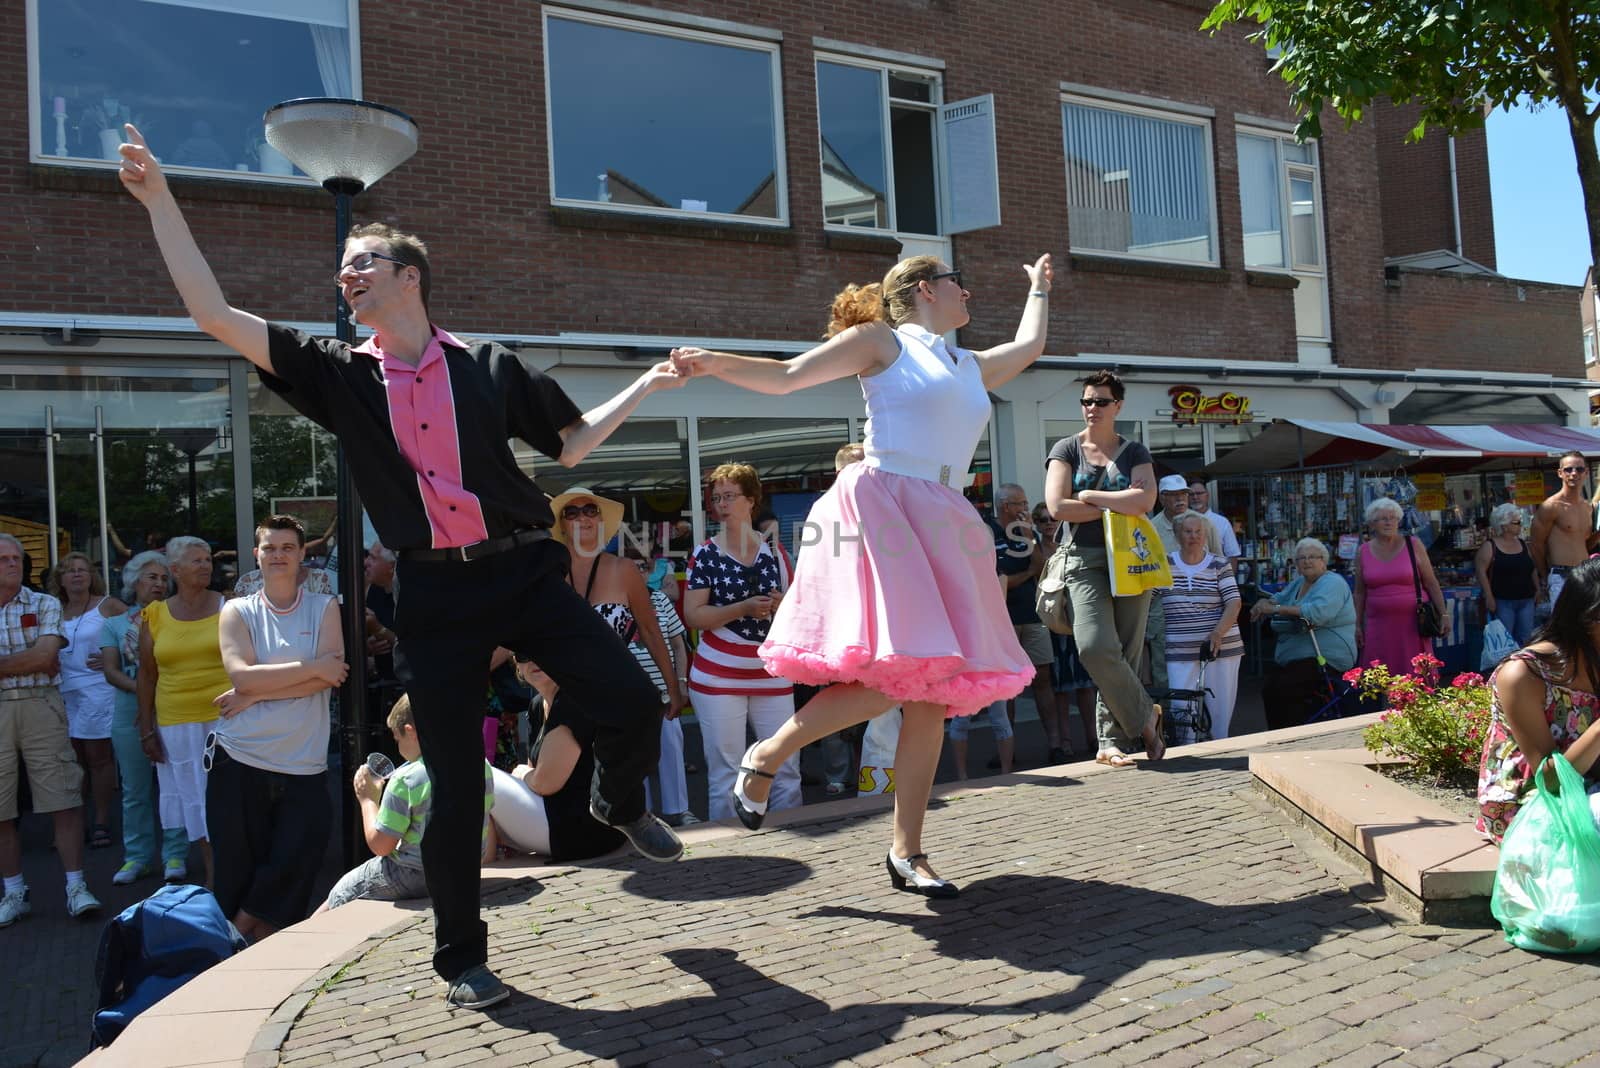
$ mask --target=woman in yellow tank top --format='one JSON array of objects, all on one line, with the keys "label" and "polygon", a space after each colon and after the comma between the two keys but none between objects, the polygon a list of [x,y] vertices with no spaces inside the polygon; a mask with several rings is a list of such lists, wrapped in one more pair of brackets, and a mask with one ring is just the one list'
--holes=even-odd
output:
[{"label": "woman in yellow tank top", "polygon": [[[200,845],[207,887],[212,882],[212,862],[205,817],[206,771],[204,764],[206,741],[218,716],[213,701],[232,686],[220,655],[218,623],[223,596],[209,589],[212,567],[209,545],[195,537],[176,537],[168,543],[167,554],[174,587],[168,599],[150,604],[143,613],[138,679],[139,729],[143,751],[156,766],[160,790],[159,813],[163,829],[183,827],[191,842]],[[188,874],[168,866],[168,882],[182,881]]]}]

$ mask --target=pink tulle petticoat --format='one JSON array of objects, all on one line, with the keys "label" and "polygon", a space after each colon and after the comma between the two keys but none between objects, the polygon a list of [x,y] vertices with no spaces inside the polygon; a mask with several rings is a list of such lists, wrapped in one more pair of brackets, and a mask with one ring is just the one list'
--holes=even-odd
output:
[{"label": "pink tulle petticoat", "polygon": [[782,601],[760,655],[772,674],[807,684],[859,683],[901,701],[945,704],[952,716],[973,714],[997,700],[1015,696],[1031,681],[1035,670],[1017,641],[997,576],[993,533],[961,493],[930,481],[855,463],[847,467],[808,515],[792,586]]}]

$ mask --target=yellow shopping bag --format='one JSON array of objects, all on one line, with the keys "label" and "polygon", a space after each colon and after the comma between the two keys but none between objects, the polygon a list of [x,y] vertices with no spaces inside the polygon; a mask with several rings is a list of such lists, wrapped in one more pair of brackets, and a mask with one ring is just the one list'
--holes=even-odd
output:
[{"label": "yellow shopping bag", "polygon": [[1149,590],[1171,588],[1172,577],[1161,539],[1150,520],[1144,516],[1130,516],[1106,509],[1103,513],[1103,524],[1110,571],[1110,588],[1113,596],[1135,596]]}]

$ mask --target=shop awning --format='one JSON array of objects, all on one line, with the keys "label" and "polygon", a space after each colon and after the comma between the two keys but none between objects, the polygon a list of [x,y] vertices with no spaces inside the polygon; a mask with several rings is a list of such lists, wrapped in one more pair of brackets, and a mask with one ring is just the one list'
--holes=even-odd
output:
[{"label": "shop awning", "polygon": [[1314,467],[1353,463],[1414,464],[1424,461],[1439,461],[1445,466],[1468,468],[1497,460],[1553,458],[1572,449],[1600,457],[1600,430],[1533,424],[1439,426],[1378,424],[1291,419],[1274,421],[1249,442],[1218,458],[1203,470],[1210,477],[1299,467]]}]

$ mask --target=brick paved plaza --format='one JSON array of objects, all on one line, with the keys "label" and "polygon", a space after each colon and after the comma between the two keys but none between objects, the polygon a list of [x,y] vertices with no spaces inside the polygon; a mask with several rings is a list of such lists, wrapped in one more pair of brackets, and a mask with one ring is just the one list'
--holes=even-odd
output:
[{"label": "brick paved plaza", "polygon": [[[339,937],[328,922],[277,936],[186,988],[172,1014],[94,1063],[292,1066],[523,1065],[1015,1064],[1556,1065],[1600,1062],[1585,1013],[1569,1011],[1595,996],[1594,960],[1541,958],[1509,948],[1496,929],[1425,927],[1372,904],[1363,875],[1348,867],[1254,794],[1243,749],[1358,745],[1350,728],[1257,736],[1173,756],[1162,767],[1117,771],[1084,764],[1032,772],[943,796],[930,815],[928,841],[941,871],[964,885],[960,899],[942,903],[892,891],[882,868],[889,815],[871,800],[800,810],[792,823],[751,835],[721,825],[691,829],[688,859],[663,867],[632,858],[522,877],[514,870],[485,873],[492,963],[514,991],[511,1001],[486,1014],[447,1009],[429,965],[432,925],[427,913],[362,902],[368,933],[349,936],[316,972],[290,972],[297,949]],[[239,1034],[244,1005],[276,1007]],[[280,992],[262,993],[260,977],[285,977]]]}]

